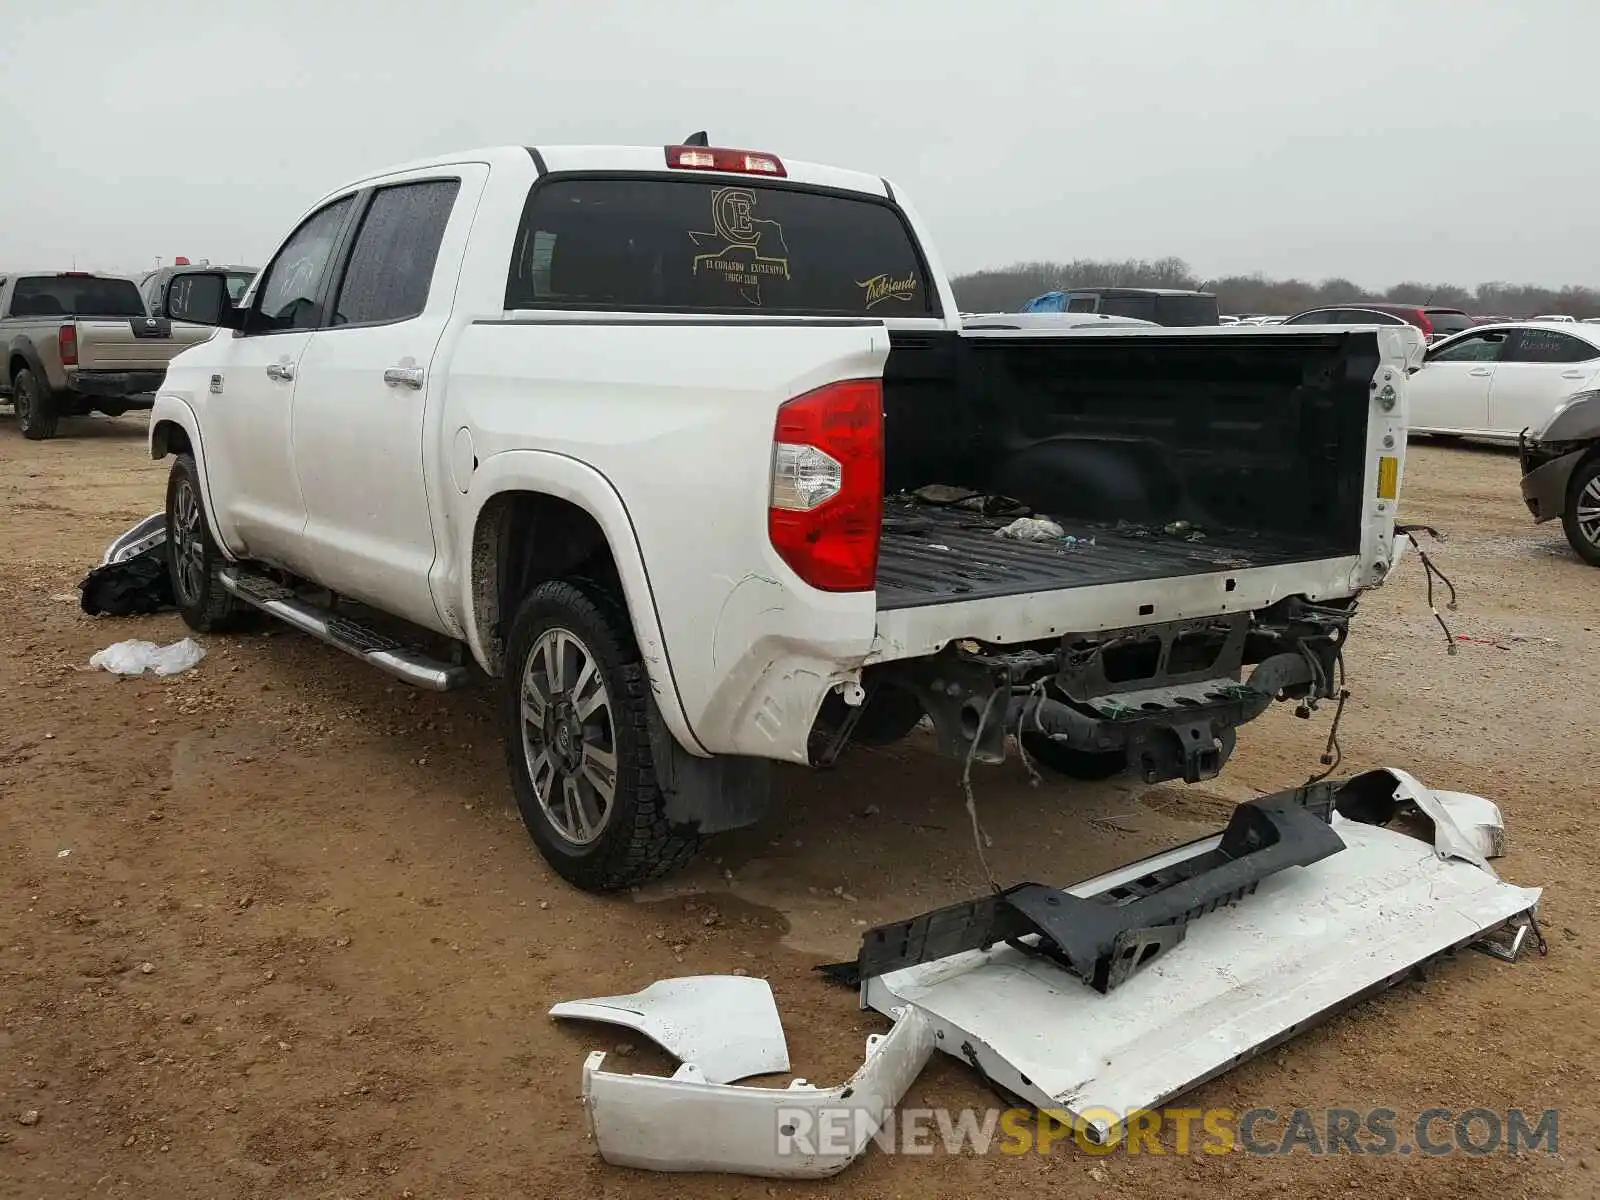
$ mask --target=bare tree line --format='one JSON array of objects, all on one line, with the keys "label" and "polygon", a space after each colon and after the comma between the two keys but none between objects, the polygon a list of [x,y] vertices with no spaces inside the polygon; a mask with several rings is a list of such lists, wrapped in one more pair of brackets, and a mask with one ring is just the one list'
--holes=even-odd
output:
[{"label": "bare tree line", "polygon": [[1193,289],[1216,293],[1222,312],[1285,315],[1323,305],[1348,303],[1364,299],[1406,303],[1428,303],[1459,308],[1476,315],[1526,317],[1541,314],[1566,314],[1581,318],[1600,315],[1600,290],[1574,286],[1554,289],[1489,281],[1469,290],[1458,285],[1407,281],[1382,290],[1367,289],[1344,277],[1312,282],[1297,279],[1273,280],[1259,274],[1206,279],[1197,276],[1183,259],[1170,257],[1153,260],[1029,262],[957,276],[952,283],[961,308],[967,312],[1017,311],[1025,302],[1048,291],[1071,288],[1117,286]]}]

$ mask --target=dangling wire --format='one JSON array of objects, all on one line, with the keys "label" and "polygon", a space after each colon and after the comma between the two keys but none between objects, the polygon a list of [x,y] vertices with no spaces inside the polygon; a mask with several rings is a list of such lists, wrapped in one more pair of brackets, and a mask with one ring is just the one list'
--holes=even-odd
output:
[{"label": "dangling wire", "polygon": [[1033,716],[1035,726],[1042,735],[1044,732],[1038,716],[1038,711],[1043,699],[1045,680],[1037,680],[1030,688],[1028,700],[1019,719],[1016,739],[1020,759],[1028,775],[1030,786],[1036,788],[1043,782],[1042,777],[1033,764],[1024,744],[1022,734],[1029,715]]},{"label": "dangling wire", "polygon": [[1306,786],[1318,783],[1332,775],[1342,762],[1342,749],[1338,736],[1340,724],[1346,703],[1352,694],[1346,685],[1345,668],[1343,657],[1343,646],[1341,641],[1335,648],[1335,660],[1339,684],[1335,714],[1331,723],[1324,751],[1320,757],[1320,762],[1325,768],[1321,773],[1313,774],[1307,781]]},{"label": "dangling wire", "polygon": [[1457,593],[1452,582],[1436,565],[1414,536],[1418,532],[1425,532],[1437,540],[1444,540],[1437,530],[1426,525],[1397,526],[1396,533],[1405,536],[1416,550],[1424,569],[1427,586],[1427,601],[1432,614],[1447,638],[1447,654],[1456,655],[1458,651],[1456,639],[1435,603],[1434,586],[1435,576],[1448,590],[1450,598],[1446,606],[1451,611],[1457,610]]},{"label": "dangling wire", "polygon": [[992,691],[980,717],[976,733],[969,746],[961,779],[975,847],[979,863],[992,890],[998,895],[1003,893],[988,864],[985,849],[992,846],[992,841],[979,823],[974,792],[971,785],[971,769],[994,703],[1000,692],[998,688]]}]

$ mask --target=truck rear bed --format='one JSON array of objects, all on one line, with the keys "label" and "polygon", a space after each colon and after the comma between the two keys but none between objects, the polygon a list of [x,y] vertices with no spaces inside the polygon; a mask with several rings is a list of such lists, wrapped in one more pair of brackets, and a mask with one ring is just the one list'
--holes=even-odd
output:
[{"label": "truck rear bed", "polygon": [[[1349,558],[1360,550],[1370,394],[1380,356],[1373,332],[1243,334],[1219,331],[1135,330],[1055,335],[1024,331],[933,335],[895,330],[885,371],[886,499],[877,580],[877,608],[888,611],[953,602]],[[1011,500],[1006,519],[911,499],[931,485]],[[1076,541],[1023,542],[995,536],[1016,511],[1050,518]]]},{"label": "truck rear bed", "polygon": [[1175,577],[1295,562],[1319,556],[1317,542],[1284,534],[1201,531],[1199,540],[1190,540],[1190,533],[1168,534],[1160,527],[1060,522],[1075,542],[1022,542],[995,535],[1008,522],[957,509],[891,499],[886,505],[877,578],[877,601],[880,611],[965,600]]}]

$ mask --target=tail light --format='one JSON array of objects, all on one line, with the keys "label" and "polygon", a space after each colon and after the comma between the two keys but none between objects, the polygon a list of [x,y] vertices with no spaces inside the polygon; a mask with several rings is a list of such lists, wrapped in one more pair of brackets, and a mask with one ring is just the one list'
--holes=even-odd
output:
[{"label": "tail light", "polygon": [[61,363],[65,366],[74,366],[78,364],[78,343],[76,326],[72,324],[65,324],[59,327],[58,336],[58,347]]},{"label": "tail light", "polygon": [[871,591],[875,586],[882,511],[883,475],[883,424],[881,380],[843,381],[797,397],[779,408],[775,426],[768,520],[770,543],[803,581],[816,589],[832,592]]},{"label": "tail light", "polygon": [[778,158],[772,154],[742,150],[696,146],[667,146],[665,150],[668,168],[712,171],[780,177],[786,177],[786,169]]},{"label": "tail light", "polygon": [[1434,337],[1434,327],[1429,317],[1423,312],[1419,310],[1416,314],[1416,319],[1418,326],[1422,331],[1425,337],[1430,340]]}]

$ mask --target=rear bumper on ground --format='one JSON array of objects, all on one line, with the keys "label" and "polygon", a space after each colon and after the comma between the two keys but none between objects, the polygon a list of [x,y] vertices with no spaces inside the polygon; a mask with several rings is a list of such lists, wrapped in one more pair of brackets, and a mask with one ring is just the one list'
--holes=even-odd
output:
[{"label": "rear bumper on ground", "polygon": [[1542,450],[1538,445],[1524,440],[1518,445],[1523,475],[1520,492],[1536,524],[1561,518],[1572,473],[1587,454],[1589,448],[1584,446],[1552,458],[1549,451]]}]

